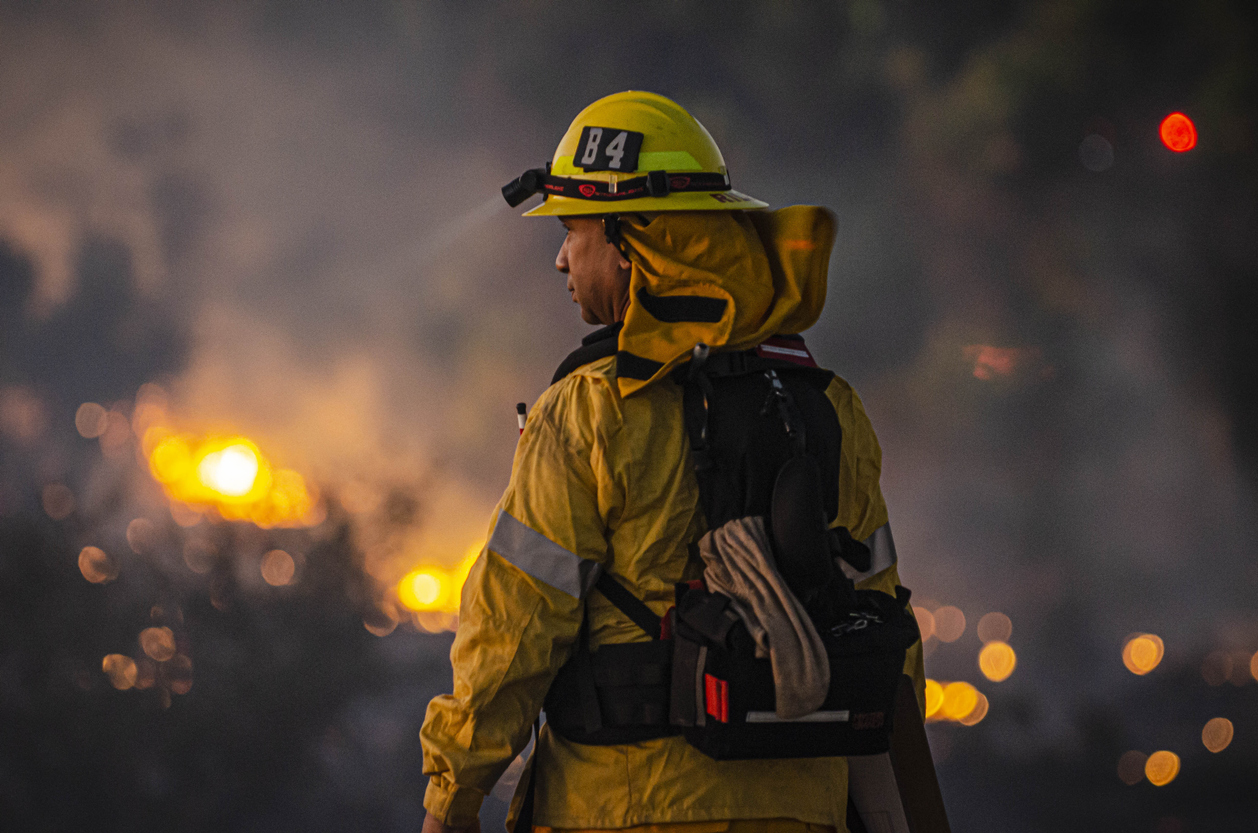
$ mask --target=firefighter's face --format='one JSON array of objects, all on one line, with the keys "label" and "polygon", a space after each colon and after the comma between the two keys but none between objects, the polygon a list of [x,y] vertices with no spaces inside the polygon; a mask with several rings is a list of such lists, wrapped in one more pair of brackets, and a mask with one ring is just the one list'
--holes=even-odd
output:
[{"label": "firefighter's face", "polygon": [[616,247],[607,242],[601,218],[583,217],[565,217],[560,219],[567,233],[555,261],[556,268],[567,275],[567,288],[574,302],[579,305],[582,318],[586,323],[609,325],[623,319],[629,296],[630,264]]}]

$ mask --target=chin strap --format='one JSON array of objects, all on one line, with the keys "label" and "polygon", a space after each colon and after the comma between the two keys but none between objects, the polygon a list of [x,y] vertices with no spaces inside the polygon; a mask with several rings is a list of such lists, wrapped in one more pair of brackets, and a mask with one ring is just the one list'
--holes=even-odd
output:
[{"label": "chin strap", "polygon": [[621,233],[620,216],[615,214],[608,214],[602,216],[605,237],[608,243],[615,246],[623,253],[624,249]]}]

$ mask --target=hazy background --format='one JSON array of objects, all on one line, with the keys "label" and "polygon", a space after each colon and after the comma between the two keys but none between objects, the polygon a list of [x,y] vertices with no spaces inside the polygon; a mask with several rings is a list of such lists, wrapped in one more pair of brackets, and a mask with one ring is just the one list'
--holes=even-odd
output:
[{"label": "hazy background", "polygon": [[[1258,649],[1255,470],[1258,459],[1258,70],[1254,21],[1246,2],[937,3],[855,0],[836,3],[0,3],[0,815],[22,829],[409,830],[423,822],[418,727],[428,698],[449,687],[448,635],[398,609],[393,585],[417,564],[454,564],[481,539],[510,468],[516,401],[533,401],[585,331],[551,264],[562,235],[553,221],[519,219],[497,195],[502,183],[547,159],[571,118],[592,99],[627,88],[659,91],[689,107],[721,144],[736,187],[774,204],[827,204],[840,218],[826,314],[807,335],[815,355],[858,387],[884,446],[883,481],[906,582],[923,608],[957,605],[969,621],[959,641],[929,644],[928,675],[976,683],[992,704],[983,723],[930,727],[954,830],[1237,830],[1258,814],[1258,684],[1244,666]],[[128,415],[141,384],[161,384],[172,420],[190,429],[239,431],[321,489],[328,519],[310,530],[260,530],[245,523],[180,526],[128,440],[115,448],[76,433],[75,410],[89,400]],[[114,690],[100,666],[104,654],[140,655],[136,634],[154,622],[171,627],[193,666],[191,689]],[[1019,668],[998,685],[979,675],[974,623],[989,610],[1009,615]],[[1115,768],[1124,751],[1176,751],[1183,770],[1167,787],[1122,783]],[[1148,630],[1166,641],[1166,659],[1147,677],[1128,673],[1120,656],[1126,636]],[[1158,122],[1177,109],[1196,121],[1199,146],[1179,155],[1160,144]],[[116,582],[89,585],[76,563],[84,545],[103,547],[120,565]],[[277,546],[298,555],[295,582],[274,588],[259,578],[261,554]],[[1201,726],[1219,715],[1235,723],[1236,740],[1218,755],[1201,745]],[[189,545],[213,554],[204,573],[190,569]],[[48,507],[54,484],[73,497]],[[490,798],[486,826],[504,811]]]}]

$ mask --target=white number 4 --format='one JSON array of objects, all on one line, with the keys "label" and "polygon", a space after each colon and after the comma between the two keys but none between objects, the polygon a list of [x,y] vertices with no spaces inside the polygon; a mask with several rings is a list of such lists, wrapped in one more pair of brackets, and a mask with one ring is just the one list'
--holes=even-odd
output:
[{"label": "white number 4", "polygon": [[[621,131],[606,148],[605,153],[610,157],[611,161],[609,165],[610,168],[619,169],[621,166],[621,160],[625,152],[624,146],[628,135],[627,131]],[[593,141],[593,135],[590,140]]]}]

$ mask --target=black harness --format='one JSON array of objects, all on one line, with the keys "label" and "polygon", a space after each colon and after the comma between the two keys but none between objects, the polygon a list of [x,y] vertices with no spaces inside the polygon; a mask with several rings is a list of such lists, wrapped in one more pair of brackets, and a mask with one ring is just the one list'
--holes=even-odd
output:
[{"label": "black harness", "polygon": [[[747,516],[764,516],[779,572],[806,609],[824,644],[831,666],[831,687],[819,712],[794,722],[775,718],[775,692],[770,660],[755,658],[755,642],[725,596],[707,591],[699,581],[676,585],[674,607],[660,618],[608,573],[602,573],[594,587],[651,637],[650,641],[589,647],[589,615],[583,618],[574,652],[555,678],[543,705],[552,730],[572,742],[601,745],[621,744],[678,734],[715,759],[781,758],[873,754],[888,750],[892,713],[906,650],[920,635],[906,608],[910,592],[900,586],[895,598],[879,591],[857,591],[834,561],[841,557],[862,572],[870,568],[870,552],[842,529],[829,530],[836,517],[842,431],[826,390],[834,374],[756,350],[714,353],[699,345],[690,359],[671,374],[671,382],[683,386],[683,414],[702,507],[710,530]],[[616,354],[619,324],[592,333],[557,369],[554,382],[588,362]]]}]

